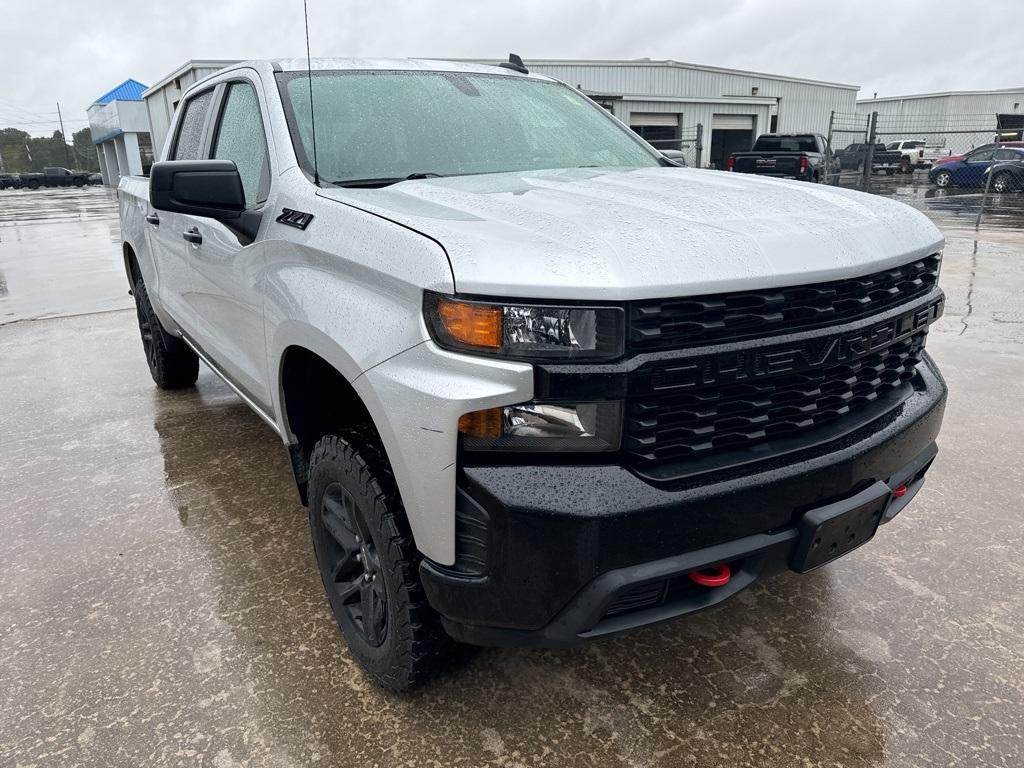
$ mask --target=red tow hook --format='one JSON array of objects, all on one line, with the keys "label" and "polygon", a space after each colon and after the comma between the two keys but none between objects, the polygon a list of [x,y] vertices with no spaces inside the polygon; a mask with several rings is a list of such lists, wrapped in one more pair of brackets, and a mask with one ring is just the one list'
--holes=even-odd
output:
[{"label": "red tow hook", "polygon": [[697,584],[709,588],[722,587],[729,583],[731,576],[731,570],[728,564],[719,564],[690,572],[688,575],[691,580]]},{"label": "red tow hook", "polygon": [[892,498],[897,499],[903,497],[908,491],[908,486],[904,483],[897,486],[892,492]]}]

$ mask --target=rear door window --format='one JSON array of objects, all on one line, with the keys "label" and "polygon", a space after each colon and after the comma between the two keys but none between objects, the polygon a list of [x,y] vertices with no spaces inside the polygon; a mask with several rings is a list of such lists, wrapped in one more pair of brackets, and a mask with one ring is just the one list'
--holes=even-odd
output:
[{"label": "rear door window", "polygon": [[180,122],[171,159],[178,160],[198,160],[202,151],[203,130],[207,113],[212,100],[213,90],[208,90],[188,100],[184,108],[184,112]]}]

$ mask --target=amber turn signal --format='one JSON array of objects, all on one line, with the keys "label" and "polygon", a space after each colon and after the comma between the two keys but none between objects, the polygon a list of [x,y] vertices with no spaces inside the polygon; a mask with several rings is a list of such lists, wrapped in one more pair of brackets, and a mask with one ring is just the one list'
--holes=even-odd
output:
[{"label": "amber turn signal", "polygon": [[468,346],[498,349],[502,346],[502,328],[503,312],[501,307],[462,302],[448,299],[440,299],[437,305],[437,312],[442,324],[452,340]]},{"label": "amber turn signal", "polygon": [[499,438],[502,434],[502,408],[498,407],[467,413],[461,416],[458,423],[458,430],[467,436],[481,438]]}]

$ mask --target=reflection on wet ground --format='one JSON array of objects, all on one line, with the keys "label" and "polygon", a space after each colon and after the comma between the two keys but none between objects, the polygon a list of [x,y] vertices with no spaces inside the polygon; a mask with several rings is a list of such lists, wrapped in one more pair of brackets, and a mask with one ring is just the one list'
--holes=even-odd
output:
[{"label": "reflection on wet ground", "polygon": [[195,390],[163,394],[149,380],[131,311],[8,325],[0,336],[0,765],[71,766],[546,766],[893,766],[1013,766],[1024,765],[1024,568],[1022,558],[1020,413],[1024,407],[1022,232],[984,227],[979,235],[952,227],[942,277],[948,308],[928,342],[952,390],[939,455],[924,492],[868,546],[818,573],[777,577],[704,614],[570,651],[484,650],[410,698],[386,696],[364,679],[332,626],[282,445],[263,424],[205,370]]},{"label": "reflection on wet ground", "polygon": [[0,191],[0,325],[15,321],[132,307],[124,274],[115,191],[104,187]]},{"label": "reflection on wet ground", "polygon": [[[930,216],[943,228],[974,228],[980,211],[984,208],[982,223],[988,229],[1001,228],[1024,229],[1024,192],[1013,192],[1001,194],[990,192],[986,195],[982,188],[955,188],[941,189],[929,183],[925,172],[917,172],[912,175],[876,176],[871,179],[869,188],[872,193],[890,197],[918,208]],[[841,186],[857,189],[864,189],[862,177],[846,174],[841,179]]]}]

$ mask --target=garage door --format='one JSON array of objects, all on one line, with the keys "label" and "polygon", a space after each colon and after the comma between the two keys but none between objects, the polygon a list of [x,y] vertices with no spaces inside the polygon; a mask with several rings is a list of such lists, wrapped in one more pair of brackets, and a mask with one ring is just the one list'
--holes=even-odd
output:
[{"label": "garage door", "polygon": [[753,130],[754,124],[754,116],[750,115],[741,115],[715,114],[713,117],[712,128],[723,130]]},{"label": "garage door", "polygon": [[629,121],[630,127],[677,127],[679,123],[679,118],[678,114],[672,113],[630,113]]}]

